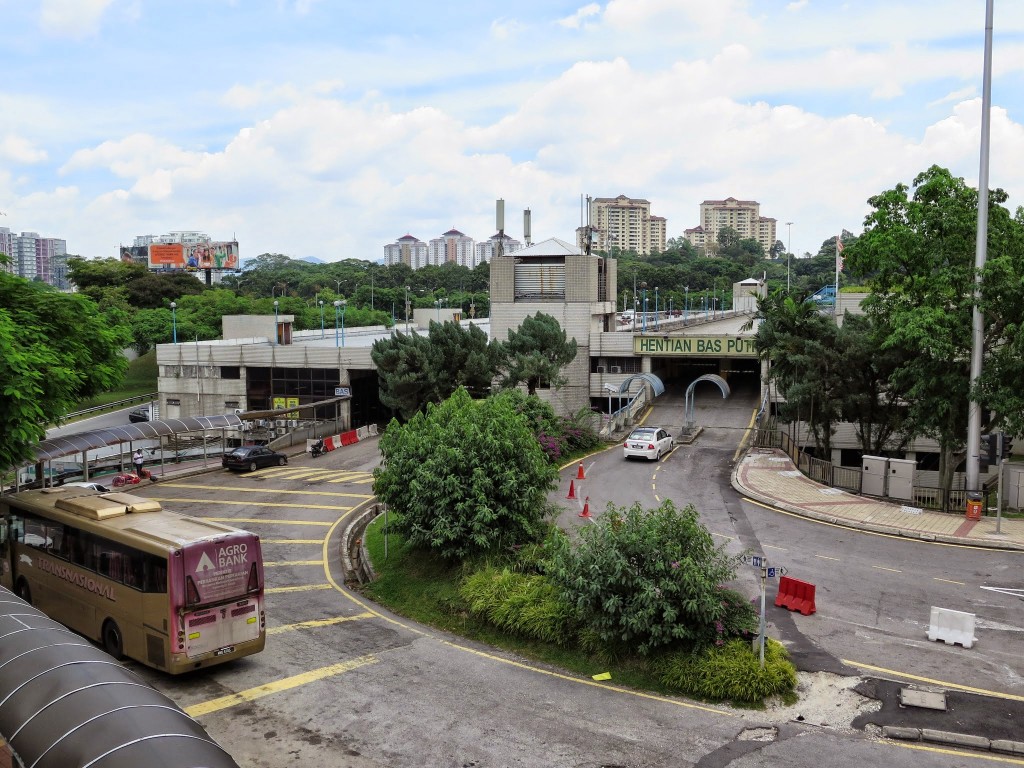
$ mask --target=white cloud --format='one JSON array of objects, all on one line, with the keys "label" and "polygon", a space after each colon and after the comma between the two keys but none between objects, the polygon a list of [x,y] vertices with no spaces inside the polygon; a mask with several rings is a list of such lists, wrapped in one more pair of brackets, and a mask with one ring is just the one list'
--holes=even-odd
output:
[{"label": "white cloud", "polygon": [[182,150],[166,141],[144,134],[134,134],[117,141],[107,141],[92,149],[85,149],[74,152],[70,159],[58,171],[63,175],[96,169],[104,169],[121,178],[139,178],[151,173],[184,166],[194,163],[199,154]]},{"label": "white cloud", "polygon": [[39,21],[44,32],[57,37],[80,38],[92,36],[98,32],[102,18],[114,0],[41,0]]},{"label": "white cloud", "polygon": [[42,162],[47,159],[47,151],[36,148],[31,141],[20,136],[9,134],[0,138],[0,157],[14,163],[31,164]]},{"label": "white cloud", "polygon": [[573,29],[578,29],[584,26],[587,21],[599,15],[601,11],[600,5],[596,3],[591,3],[580,8],[572,15],[558,20],[557,24],[563,27]]}]

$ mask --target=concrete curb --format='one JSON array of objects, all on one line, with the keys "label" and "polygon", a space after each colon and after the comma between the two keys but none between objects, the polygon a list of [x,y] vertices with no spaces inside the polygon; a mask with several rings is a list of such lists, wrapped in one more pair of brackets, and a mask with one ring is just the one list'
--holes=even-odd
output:
[{"label": "concrete curb", "polygon": [[731,485],[737,492],[763,504],[780,509],[798,516],[855,530],[861,530],[930,542],[936,542],[985,549],[992,549],[1012,551],[1024,551],[1024,545],[1009,541],[975,540],[941,534],[935,534],[927,532],[909,531],[892,526],[861,522],[800,508],[787,504],[782,500],[767,496],[745,486],[739,481],[739,472],[746,454],[733,467],[731,475]]},{"label": "concrete curb", "polygon": [[985,737],[931,729],[890,726],[883,726],[882,733],[884,737],[896,740],[919,741],[984,750],[1014,755],[1024,755],[1024,742],[1007,740],[991,740]]}]

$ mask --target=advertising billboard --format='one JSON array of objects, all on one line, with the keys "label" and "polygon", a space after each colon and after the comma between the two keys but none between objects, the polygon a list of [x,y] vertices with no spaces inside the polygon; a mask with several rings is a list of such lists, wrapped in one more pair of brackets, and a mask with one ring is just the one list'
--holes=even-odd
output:
[{"label": "advertising billboard", "polygon": [[185,245],[180,243],[160,244],[150,244],[149,249],[149,268],[154,270],[169,269],[179,269],[188,271],[201,270],[237,270],[239,262],[238,241],[212,241],[202,243]]}]

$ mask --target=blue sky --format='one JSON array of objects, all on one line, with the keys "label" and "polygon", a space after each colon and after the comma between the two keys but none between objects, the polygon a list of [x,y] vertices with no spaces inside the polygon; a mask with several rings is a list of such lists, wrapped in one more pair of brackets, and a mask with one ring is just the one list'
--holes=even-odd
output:
[{"label": "blue sky", "polygon": [[[813,251],[843,228],[860,232],[869,198],[936,163],[977,184],[985,0],[877,1],[676,0],[411,2],[327,0],[0,0],[5,44],[0,106],[0,226],[67,239],[69,252],[91,257],[114,256],[137,235],[199,229],[217,239],[238,238],[243,259],[267,252],[300,257],[381,259],[384,245],[409,232],[426,241],[453,227],[481,240],[494,232],[494,199],[506,199],[506,230],[521,239],[521,209],[531,208],[534,238],[574,239],[582,195],[644,197],[667,222],[670,237],[697,223],[700,201],[728,197],[757,200],[795,252]],[[1024,200],[1024,3],[995,0],[991,184],[1008,190],[1012,207]]]}]

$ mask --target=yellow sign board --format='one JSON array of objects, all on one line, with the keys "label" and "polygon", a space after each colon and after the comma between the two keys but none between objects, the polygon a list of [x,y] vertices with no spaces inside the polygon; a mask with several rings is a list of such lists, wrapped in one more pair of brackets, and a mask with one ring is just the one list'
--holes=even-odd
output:
[{"label": "yellow sign board", "polygon": [[666,356],[733,357],[753,357],[757,356],[753,337],[703,336],[633,336],[633,352],[639,355]]}]

